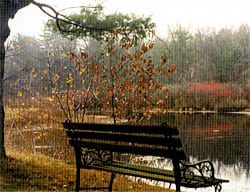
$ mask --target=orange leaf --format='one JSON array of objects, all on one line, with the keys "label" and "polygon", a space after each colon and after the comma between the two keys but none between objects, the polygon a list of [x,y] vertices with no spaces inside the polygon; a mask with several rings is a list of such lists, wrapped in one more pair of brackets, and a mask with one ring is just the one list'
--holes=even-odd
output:
[{"label": "orange leaf", "polygon": [[145,53],[149,50],[149,47],[144,43],[143,42],[141,50]]},{"label": "orange leaf", "polygon": [[176,65],[175,64],[170,67],[172,68],[169,68],[168,72],[171,73],[173,73],[176,69]]},{"label": "orange leaf", "polygon": [[142,59],[142,54],[143,56],[142,52],[136,51],[135,56],[134,56],[137,61]]},{"label": "orange leaf", "polygon": [[75,60],[75,56],[74,53],[70,53],[70,60],[73,61]]},{"label": "orange leaf", "polygon": [[112,53],[113,51],[112,47],[109,47],[108,50],[109,53]]}]

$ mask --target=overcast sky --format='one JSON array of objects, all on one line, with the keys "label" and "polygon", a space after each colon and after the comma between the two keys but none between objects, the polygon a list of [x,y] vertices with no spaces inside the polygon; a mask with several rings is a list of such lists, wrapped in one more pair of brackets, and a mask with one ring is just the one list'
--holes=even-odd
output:
[{"label": "overcast sky", "polygon": [[[94,5],[98,2],[100,2],[104,5],[106,13],[117,12],[130,13],[134,13],[138,15],[151,16],[157,27],[157,33],[163,37],[165,37],[169,27],[173,27],[179,25],[181,25],[188,29],[202,28],[209,27],[216,29],[224,27],[236,27],[242,24],[250,24],[250,0],[103,0],[99,1],[91,0],[36,0],[39,2],[44,2],[51,5],[58,10],[68,7],[80,5],[87,5],[91,4]],[[42,33],[43,25],[46,22],[47,18],[37,7],[31,5],[21,10],[20,10],[14,19],[10,23],[12,34],[21,33],[27,35],[37,36]]]}]

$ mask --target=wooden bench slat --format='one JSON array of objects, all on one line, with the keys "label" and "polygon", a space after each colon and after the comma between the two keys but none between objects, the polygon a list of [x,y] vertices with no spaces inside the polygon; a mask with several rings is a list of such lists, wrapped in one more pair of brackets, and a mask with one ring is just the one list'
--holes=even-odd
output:
[{"label": "wooden bench slat", "polygon": [[184,151],[182,150],[173,150],[166,148],[168,147],[156,148],[151,148],[146,146],[144,147],[137,146],[123,145],[119,145],[119,143],[115,144],[105,143],[97,143],[93,141],[81,141],[81,143],[80,143],[75,140],[70,140],[71,145],[75,146],[76,147],[83,147],[93,149],[101,150],[105,150],[115,152],[136,154],[145,155],[157,156],[173,158],[177,158],[181,160],[186,160],[186,156]]},{"label": "wooden bench slat", "polygon": [[179,132],[177,128],[168,127],[164,126],[146,125],[134,125],[116,124],[117,125],[111,124],[98,124],[80,123],[72,123],[64,122],[63,124],[64,128],[71,129],[87,130],[98,131],[108,131],[112,132],[129,133],[136,133],[155,134],[163,134],[167,136],[179,135]]},{"label": "wooden bench slat", "polygon": [[[118,161],[114,161],[106,163],[109,164],[115,167],[119,167],[127,169],[135,170],[144,172],[148,172],[150,173],[163,175],[168,176],[172,176],[172,177],[174,176],[174,172],[171,170],[164,169],[160,169],[152,167],[150,167],[142,165],[135,164],[129,163]],[[100,166],[102,166],[101,163]]]},{"label": "wooden bench slat", "polygon": [[91,132],[73,131],[69,131],[71,130],[67,131],[67,135],[71,138],[79,138],[90,139],[108,141],[114,141],[119,142],[117,141],[123,142],[143,144],[154,145],[162,146],[166,146],[174,148],[178,148],[182,147],[182,143],[180,139],[178,138],[170,138],[166,139],[165,137],[156,136],[154,135],[150,136],[150,135],[145,136],[145,135],[119,134],[110,133],[104,132],[106,133],[100,132]]},{"label": "wooden bench slat", "polygon": [[135,176],[150,179],[154,179],[160,181],[164,181],[168,182],[173,183],[175,182],[175,178],[172,176],[167,176],[161,175],[154,173],[145,172],[138,170],[133,170],[125,168],[119,167],[115,167],[111,165],[108,165],[103,167],[99,166],[91,166],[92,168],[97,169],[104,171],[114,172],[114,173],[130,175],[131,176]]},{"label": "wooden bench slat", "polygon": [[[103,167],[101,166],[94,166],[91,168],[98,169],[103,171],[107,171],[120,174],[125,174],[127,175],[139,177],[153,180],[162,181],[171,183],[175,183],[174,171],[166,171],[167,175],[166,173],[165,175],[157,173],[157,169],[155,173],[143,171],[139,169],[129,169],[126,167],[117,167],[110,165],[111,166],[107,165]],[[193,178],[193,180],[189,182],[187,181],[182,179],[181,181],[181,185],[186,187],[190,187],[191,186],[195,188],[202,187],[206,187],[211,186],[212,183],[208,183],[204,182],[205,181],[200,178],[199,180],[194,180],[198,178],[199,177]],[[221,182],[221,180],[219,180],[215,179],[213,183],[215,184]]]},{"label": "wooden bench slat", "polygon": [[[94,169],[114,171],[114,172],[122,174],[129,174],[135,176],[140,176],[144,178],[148,176],[151,176],[148,178],[163,181],[171,182],[175,183],[174,175],[174,171],[172,170],[167,170],[150,167],[147,167],[142,165],[138,165],[115,161],[110,164],[105,164],[105,166],[102,166],[101,164],[93,166]],[[226,180],[214,178],[214,180],[207,182],[200,176],[192,176],[192,180],[188,180],[182,179],[181,182],[182,186],[188,187],[192,186],[199,187],[206,187],[223,182],[228,182],[230,181]]]},{"label": "wooden bench slat", "polygon": [[[172,170],[155,168],[154,167],[150,167],[142,165],[134,164],[118,161],[113,161],[105,164],[106,167],[106,164],[110,164],[111,166],[123,168],[127,169],[140,171],[144,172],[148,172],[153,174],[157,174],[166,176],[170,176],[174,177],[174,173]],[[190,179],[192,178],[193,183],[191,184],[198,183],[204,183],[204,178],[200,177],[202,176],[195,175],[191,175],[191,172],[190,175]],[[211,181],[209,185],[211,185],[211,183],[215,183],[213,184],[224,182],[229,182],[229,180],[213,178],[215,179]],[[100,163],[99,165],[101,168],[102,164],[102,163]],[[185,182],[183,179],[183,183]],[[186,177],[188,178],[187,174]],[[182,174],[184,174],[183,172]]]}]

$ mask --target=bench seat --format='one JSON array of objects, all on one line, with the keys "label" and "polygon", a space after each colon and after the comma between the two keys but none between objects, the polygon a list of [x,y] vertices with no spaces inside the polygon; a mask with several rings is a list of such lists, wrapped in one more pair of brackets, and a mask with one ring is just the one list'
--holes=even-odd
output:
[{"label": "bench seat", "polygon": [[[174,171],[172,170],[162,169],[150,167],[143,165],[133,164],[120,161],[112,161],[114,162],[105,163],[101,163],[86,167],[86,168],[99,170],[116,173],[119,174],[123,174],[131,176],[139,177],[147,179],[166,182],[171,183],[175,183]],[[212,180],[208,182],[208,177],[206,181],[202,176],[192,176],[192,175],[184,177],[184,173],[182,173],[181,185],[185,187],[199,188],[203,187],[207,187],[217,185],[224,182],[229,182],[228,180],[222,179],[213,178]]]},{"label": "bench seat", "polygon": [[[207,160],[201,161],[193,164],[187,163],[188,159],[183,148],[178,129],[168,126],[165,122],[161,125],[126,125],[122,124],[118,125],[102,124],[74,123],[67,121],[62,124],[68,130],[66,131],[70,144],[74,147],[76,160],[76,191],[83,189],[106,189],[112,192],[112,186],[115,174],[121,174],[131,176],[139,177],[152,180],[161,181],[175,184],[177,192],[181,192],[181,186],[191,188],[214,187],[216,192],[220,192],[222,188],[221,184],[225,182],[229,182],[229,180],[216,178],[213,163]],[[94,169],[109,172],[111,173],[110,183],[108,187],[95,187],[89,188],[80,186],[80,169]],[[169,170],[134,164],[130,162],[118,160],[124,154],[131,156],[137,155],[142,156],[153,156],[171,160],[173,169]]]}]

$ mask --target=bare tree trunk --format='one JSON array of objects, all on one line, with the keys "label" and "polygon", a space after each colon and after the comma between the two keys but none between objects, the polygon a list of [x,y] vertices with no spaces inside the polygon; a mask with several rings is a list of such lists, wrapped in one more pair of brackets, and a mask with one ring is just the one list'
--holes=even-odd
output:
[{"label": "bare tree trunk", "polygon": [[3,12],[1,9],[0,22],[0,63],[0,159],[2,159],[6,157],[6,154],[4,144],[4,120],[5,112],[4,114],[3,95],[3,82],[4,72],[5,54],[5,48],[4,44],[6,40],[10,33],[10,31],[8,25],[8,18],[6,15],[2,14]]},{"label": "bare tree trunk", "polygon": [[10,33],[10,30],[8,24],[9,19],[14,17],[18,10],[28,5],[32,0],[5,0],[0,2],[0,159],[2,159],[6,158],[6,153],[4,143],[4,116],[5,118],[3,99],[3,83],[4,73],[5,53],[5,48],[4,44]]},{"label": "bare tree trunk", "polygon": [[[0,159],[2,159],[6,157],[6,154],[4,144],[4,114],[3,97],[3,82],[4,70],[5,54],[4,41],[1,40],[0,56]],[[2,27],[2,23],[0,23],[1,25]]]}]

